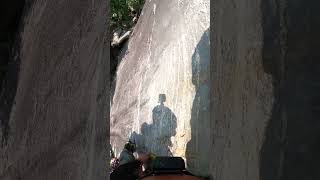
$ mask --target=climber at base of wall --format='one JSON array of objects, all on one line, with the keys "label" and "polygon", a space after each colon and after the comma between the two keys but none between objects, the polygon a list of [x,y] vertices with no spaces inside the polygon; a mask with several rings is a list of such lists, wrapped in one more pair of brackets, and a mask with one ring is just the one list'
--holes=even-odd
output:
[{"label": "climber at base of wall", "polygon": [[129,139],[129,142],[125,144],[124,148],[120,154],[119,158],[114,157],[111,162],[112,171],[110,175],[111,180],[124,179],[130,180],[131,179],[137,179],[137,178],[142,176],[143,174],[143,170],[142,168],[143,164],[148,164],[147,162],[149,158],[149,156],[148,155],[140,154],[137,160],[133,154],[135,153],[136,149],[136,144],[132,142]]},{"label": "climber at base of wall", "polygon": [[149,180],[156,179],[163,180],[172,179],[179,180],[177,179],[186,180],[199,180],[204,178],[197,177],[188,172],[185,168],[185,164],[184,160],[180,157],[159,156],[159,157],[152,153],[139,154],[139,158],[135,158],[133,154],[135,151],[135,144],[129,141],[125,146],[123,150],[120,155],[119,159],[114,158],[113,162],[119,162],[117,165],[113,164],[114,170],[111,172],[110,177],[111,180]]}]

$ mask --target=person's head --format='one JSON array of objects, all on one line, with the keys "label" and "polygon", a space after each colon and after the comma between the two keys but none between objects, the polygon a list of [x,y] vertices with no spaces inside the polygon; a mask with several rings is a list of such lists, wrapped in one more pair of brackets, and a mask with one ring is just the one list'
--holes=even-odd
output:
[{"label": "person's head", "polygon": [[124,148],[130,152],[134,153],[136,151],[136,147],[135,143],[134,143],[130,141],[129,141],[125,144]]}]

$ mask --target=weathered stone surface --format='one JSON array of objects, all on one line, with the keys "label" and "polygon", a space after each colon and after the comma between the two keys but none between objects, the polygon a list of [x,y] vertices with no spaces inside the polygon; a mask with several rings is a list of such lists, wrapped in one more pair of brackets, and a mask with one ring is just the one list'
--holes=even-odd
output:
[{"label": "weathered stone surface", "polygon": [[11,112],[9,124],[10,128],[8,139],[8,144],[0,149],[0,180],[64,180],[68,179],[83,180],[105,180],[107,176],[105,169],[106,161],[107,127],[105,116],[107,95],[105,87],[109,87],[107,75],[109,74],[106,54],[109,43],[104,40],[106,36],[107,1],[99,0],[88,1],[68,0],[53,1],[41,0],[32,3],[24,19],[23,31],[19,34],[21,41],[20,57],[21,61],[17,91]]},{"label": "weathered stone surface", "polygon": [[[186,157],[188,168],[196,174],[207,175],[209,164],[208,156],[209,152],[207,145],[210,140],[210,120],[208,108],[209,104],[209,67],[210,62],[209,43],[209,0],[198,0],[194,1],[184,0],[163,0],[159,1],[147,0],[138,22],[129,41],[127,52],[118,68],[116,86],[111,109],[111,142],[115,149],[117,154],[119,154],[125,142],[131,137],[136,139],[139,144],[145,145],[144,150],[151,151],[159,155],[170,155]],[[161,93],[160,102],[158,102]]]},{"label": "weathered stone surface", "polygon": [[212,72],[213,89],[212,94],[213,98],[212,115],[214,121],[212,150],[213,158],[211,165],[214,179],[225,180],[243,179],[248,180],[277,180],[320,179],[319,167],[320,158],[319,153],[320,144],[319,137],[320,127],[318,122],[319,118],[319,78],[320,68],[318,46],[320,25],[318,8],[320,4],[316,1],[290,0],[268,0],[264,1],[248,0],[243,1],[227,0],[216,0],[214,4],[215,12],[213,31],[214,42]]},{"label": "weathered stone surface", "polygon": [[211,147],[213,151],[212,156],[211,169],[214,179],[224,180],[245,179],[252,180],[259,179],[259,154],[264,138],[264,129],[270,117],[273,102],[272,77],[263,71],[262,52],[263,43],[260,10],[260,1],[226,1],[220,0],[215,3],[214,8],[216,8],[213,33],[214,41],[212,73],[213,89],[212,93],[213,99],[212,111],[213,123],[213,143]]}]

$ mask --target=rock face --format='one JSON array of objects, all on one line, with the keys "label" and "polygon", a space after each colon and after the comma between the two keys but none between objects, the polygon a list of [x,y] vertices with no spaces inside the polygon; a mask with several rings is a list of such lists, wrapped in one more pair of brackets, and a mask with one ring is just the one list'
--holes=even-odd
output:
[{"label": "rock face", "polygon": [[17,89],[8,124],[10,128],[7,144],[0,149],[0,179],[7,180],[16,180],[20,179],[29,180],[53,180],[76,179],[89,180],[93,179],[102,180],[106,179],[105,162],[107,127],[105,117],[107,95],[105,87],[110,86],[107,82],[108,68],[106,51],[109,43],[105,41],[106,31],[107,6],[106,1],[100,0],[87,1],[67,0],[56,1],[43,0],[32,2],[28,1],[29,6],[23,18],[23,26],[19,34],[20,44],[18,54],[21,63],[19,74]]},{"label": "rock face", "polygon": [[213,85],[212,90],[213,103],[211,107],[212,117],[214,122],[213,131],[213,143],[210,147],[213,151],[213,158],[210,165],[214,179],[224,180],[243,179],[277,180],[320,179],[320,174],[318,168],[320,157],[319,153],[320,143],[319,134],[320,130],[319,121],[320,112],[319,108],[320,68],[318,46],[320,25],[318,8],[320,4],[318,1],[286,0],[267,0],[263,1],[249,0],[242,1],[226,0],[218,0],[214,2],[215,13],[213,31],[213,42],[215,42],[213,50],[212,79]]},{"label": "rock face", "polygon": [[188,168],[195,174],[204,175],[208,174],[209,163],[208,159],[209,149],[205,148],[210,140],[209,93],[210,82],[209,77],[210,58],[209,47],[209,0],[199,0],[195,1],[183,0],[178,1],[166,0],[147,0],[129,42],[127,51],[118,68],[115,92],[113,98],[111,110],[111,143],[114,147],[117,155],[121,151],[125,142],[130,138],[138,142],[138,151],[150,151],[158,155],[170,155],[186,157]]}]

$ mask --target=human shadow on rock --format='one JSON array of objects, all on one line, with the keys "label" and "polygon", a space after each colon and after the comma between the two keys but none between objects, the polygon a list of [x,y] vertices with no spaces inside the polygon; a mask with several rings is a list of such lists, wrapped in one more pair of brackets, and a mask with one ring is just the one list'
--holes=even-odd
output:
[{"label": "human shadow on rock", "polygon": [[171,137],[176,136],[177,120],[175,114],[171,111],[172,110],[163,104],[166,100],[166,94],[159,94],[159,105],[155,106],[152,111],[152,124],[143,123],[141,127],[141,134],[133,132],[130,138],[133,141],[137,144],[137,154],[141,153],[150,152],[154,153],[159,156],[173,156],[172,151],[171,153],[170,147],[172,146]]}]

